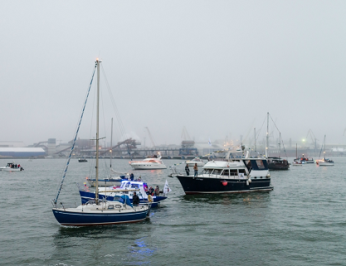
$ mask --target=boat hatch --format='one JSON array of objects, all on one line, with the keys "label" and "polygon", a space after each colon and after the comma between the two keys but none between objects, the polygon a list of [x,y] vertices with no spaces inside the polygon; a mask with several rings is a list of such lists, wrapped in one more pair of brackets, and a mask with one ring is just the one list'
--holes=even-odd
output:
[{"label": "boat hatch", "polygon": [[251,160],[251,166],[252,170],[268,170],[268,164],[266,160]]}]

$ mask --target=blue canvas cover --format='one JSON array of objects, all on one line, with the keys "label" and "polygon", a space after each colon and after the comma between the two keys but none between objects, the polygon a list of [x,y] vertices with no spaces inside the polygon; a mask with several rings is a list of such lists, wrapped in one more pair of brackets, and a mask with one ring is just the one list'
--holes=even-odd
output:
[{"label": "blue canvas cover", "polygon": [[128,196],[126,195],[122,195],[119,200],[119,202],[124,203],[122,204],[126,203],[125,204],[130,206],[133,207],[133,206]]}]

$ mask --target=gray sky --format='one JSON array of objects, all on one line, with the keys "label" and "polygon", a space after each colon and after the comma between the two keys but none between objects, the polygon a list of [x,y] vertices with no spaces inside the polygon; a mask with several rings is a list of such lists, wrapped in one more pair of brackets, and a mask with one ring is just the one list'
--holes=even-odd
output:
[{"label": "gray sky", "polygon": [[[342,136],[346,123],[345,118],[346,82],[346,1],[120,1],[84,1],[2,1],[0,11],[1,33],[0,45],[1,53],[0,106],[2,121],[0,140],[21,140],[28,144],[53,137],[65,141],[72,140],[96,56],[101,58],[116,103],[127,132],[142,139],[145,134],[144,127],[148,126],[156,144],[178,144],[181,140],[181,133],[184,126],[195,140],[202,141],[219,138],[245,136],[254,126],[260,128],[268,110],[276,121],[284,138],[304,138],[310,128],[321,141],[325,133],[330,143],[346,143],[346,137]],[[110,130],[110,117],[115,116],[109,104],[101,123],[101,129]],[[89,121],[79,136],[88,138],[92,130]],[[91,97],[88,107],[92,107],[93,101]]]}]

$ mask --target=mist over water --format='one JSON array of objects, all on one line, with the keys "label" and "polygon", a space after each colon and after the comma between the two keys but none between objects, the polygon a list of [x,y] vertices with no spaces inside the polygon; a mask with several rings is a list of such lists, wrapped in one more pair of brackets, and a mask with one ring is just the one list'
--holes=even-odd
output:
[{"label": "mist over water", "polygon": [[[346,255],[344,243],[346,239],[344,215],[345,203],[345,180],[340,174],[346,162],[345,158],[334,158],[335,166],[330,168],[313,165],[305,165],[301,167],[293,167],[288,171],[272,171],[271,176],[274,189],[271,193],[258,193],[231,195],[211,195],[185,196],[178,179],[167,177],[169,170],[146,171],[134,171],[135,176],[140,176],[151,185],[158,185],[162,188],[167,179],[173,191],[159,209],[153,209],[149,220],[136,224],[100,227],[72,228],[60,227],[52,214],[50,201],[54,198],[66,160],[20,160],[21,165],[26,169],[22,172],[16,173],[0,172],[0,201],[2,207],[0,231],[4,244],[0,252],[3,265],[60,265],[149,265],[184,265],[188,264],[201,265],[228,265],[231,260],[233,265],[344,265]],[[90,171],[86,165],[73,160],[59,202],[66,204],[79,204],[78,190],[75,183],[83,183]],[[120,171],[130,170],[127,160],[115,160],[114,167]],[[174,160],[165,160],[167,166],[180,161]],[[8,160],[0,160],[2,166]]]},{"label": "mist over water", "polygon": [[[346,2],[340,1],[291,1],[287,2],[251,1],[245,3],[222,1],[163,1],[137,2],[104,1],[100,4],[89,1],[66,3],[15,1],[6,1],[0,13],[0,21],[3,26],[0,47],[3,52],[0,57],[3,64],[0,84],[2,91],[0,106],[6,114],[7,126],[2,128],[0,141],[23,141],[25,145],[54,138],[64,143],[72,139],[96,57],[102,58],[105,73],[125,130],[121,134],[120,125],[115,123],[115,142],[126,136],[133,136],[150,142],[144,127],[150,128],[156,144],[180,144],[182,129],[186,127],[192,140],[207,143],[209,138],[217,140],[245,138],[249,131],[260,128],[268,110],[276,122],[284,140],[302,140],[311,128],[321,144],[324,133],[330,144],[345,144],[342,106],[346,95],[345,58],[344,48],[346,44],[345,23]],[[103,131],[110,132],[110,118],[116,116],[110,98],[104,75],[100,81],[104,92],[105,114]],[[80,137],[90,139],[90,126]]]}]

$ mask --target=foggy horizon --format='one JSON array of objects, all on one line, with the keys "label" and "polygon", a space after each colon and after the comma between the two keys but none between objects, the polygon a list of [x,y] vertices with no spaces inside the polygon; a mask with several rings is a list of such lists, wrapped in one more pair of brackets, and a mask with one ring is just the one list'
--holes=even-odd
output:
[{"label": "foggy horizon", "polygon": [[[104,108],[101,112],[100,124],[101,136],[110,141],[110,119],[114,117],[114,143],[128,136],[139,140],[148,147],[152,145],[145,127],[149,128],[155,145],[170,144],[180,144],[184,126],[191,138],[199,142],[220,139],[239,139],[241,135],[248,140],[252,139],[255,126],[259,131],[268,111],[281,133],[285,142],[305,139],[311,129],[321,145],[326,134],[327,144],[346,144],[344,133],[346,126],[340,108],[344,102],[346,82],[345,47],[346,2],[340,1],[297,1],[283,2],[265,1],[257,2],[215,1],[134,2],[104,1],[98,3],[90,1],[61,2],[57,3],[40,1],[6,1],[1,11],[2,33],[1,51],[2,75],[0,83],[3,93],[0,100],[4,122],[1,132],[0,141],[23,141],[25,146],[52,138],[67,142],[74,138],[75,131],[93,70],[95,59],[99,57],[112,92],[110,97],[104,75],[100,76]],[[95,135],[94,118],[95,78],[79,137],[87,140]],[[266,125],[264,121],[259,141],[265,136]],[[276,130],[270,120],[270,132]],[[119,112],[115,113],[112,96]]]}]

